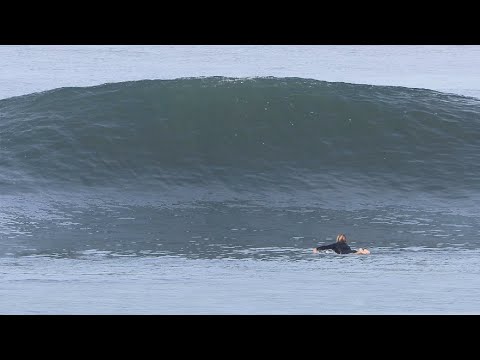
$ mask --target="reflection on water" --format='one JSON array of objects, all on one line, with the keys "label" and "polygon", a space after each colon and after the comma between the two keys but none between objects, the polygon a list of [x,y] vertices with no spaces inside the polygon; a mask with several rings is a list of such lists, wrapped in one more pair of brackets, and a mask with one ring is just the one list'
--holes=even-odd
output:
[{"label": "reflection on water", "polygon": [[478,278],[480,274],[478,264],[479,250],[408,248],[397,250],[377,248],[371,256],[338,255],[332,254],[315,255],[306,250],[273,248],[264,248],[248,252],[248,257],[239,258],[229,257],[206,259],[194,259],[163,254],[136,256],[97,250],[85,251],[72,258],[33,255],[20,257],[5,257],[0,259],[0,273],[2,277],[0,312],[6,314],[262,314],[480,314]]},{"label": "reflection on water", "polygon": [[297,259],[317,245],[334,242],[336,234],[346,232],[351,248],[366,247],[375,251],[382,249],[389,252],[401,250],[462,248],[478,250],[480,230],[477,225],[478,217],[406,208],[379,207],[375,209],[351,210],[304,207],[271,207],[243,201],[237,207],[231,202],[226,203],[210,202],[159,204],[132,204],[116,199],[103,200],[99,197],[87,198],[44,198],[32,196],[29,201],[3,197],[0,212],[0,249],[3,256],[24,256],[36,254],[76,258],[87,251],[97,251],[101,253],[134,256],[150,256],[177,255],[192,258],[253,258],[257,259],[280,258]]}]

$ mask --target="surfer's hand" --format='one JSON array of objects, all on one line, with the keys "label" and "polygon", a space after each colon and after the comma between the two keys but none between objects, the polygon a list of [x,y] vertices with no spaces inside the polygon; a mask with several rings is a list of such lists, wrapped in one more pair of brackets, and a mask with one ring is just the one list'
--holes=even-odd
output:
[{"label": "surfer's hand", "polygon": [[313,253],[318,253],[318,250],[315,248],[313,248]]}]

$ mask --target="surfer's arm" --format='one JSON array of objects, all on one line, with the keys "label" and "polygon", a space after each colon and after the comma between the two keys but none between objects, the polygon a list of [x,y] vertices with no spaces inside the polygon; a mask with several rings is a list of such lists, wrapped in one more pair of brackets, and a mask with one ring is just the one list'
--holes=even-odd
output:
[{"label": "surfer's arm", "polygon": [[327,250],[329,249],[334,250],[336,245],[335,242],[334,244],[324,245],[319,246],[315,248],[318,251],[323,250]]}]

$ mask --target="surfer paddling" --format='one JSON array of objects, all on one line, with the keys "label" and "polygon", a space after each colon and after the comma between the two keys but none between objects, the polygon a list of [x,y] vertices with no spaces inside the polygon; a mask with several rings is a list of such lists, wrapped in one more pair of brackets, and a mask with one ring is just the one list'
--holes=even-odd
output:
[{"label": "surfer paddling", "polygon": [[329,250],[329,249],[334,251],[338,254],[351,254],[349,253],[357,254],[361,254],[365,255],[370,254],[369,250],[364,248],[360,248],[356,250],[352,249],[347,243],[347,239],[345,234],[339,234],[336,239],[335,243],[327,245],[322,245],[314,248],[312,252],[317,253],[321,250]]}]

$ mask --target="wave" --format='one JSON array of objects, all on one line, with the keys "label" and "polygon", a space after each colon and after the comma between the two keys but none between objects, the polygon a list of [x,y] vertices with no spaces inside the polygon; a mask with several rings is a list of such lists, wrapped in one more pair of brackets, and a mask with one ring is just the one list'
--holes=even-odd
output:
[{"label": "wave", "polygon": [[0,100],[0,193],[67,186],[93,187],[130,185],[135,187],[162,186],[167,189],[174,186],[223,186],[233,190],[249,190],[274,188],[287,190],[320,188],[341,191],[348,189],[394,189],[398,191],[470,192],[477,191],[480,174],[480,99],[422,89],[337,83],[299,78],[241,78],[208,77],[168,80],[147,80],[107,84],[91,87],[58,89]]}]

